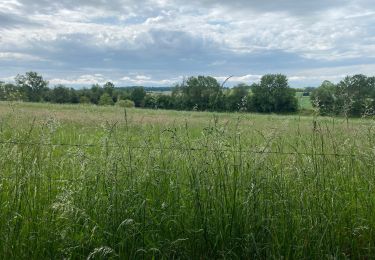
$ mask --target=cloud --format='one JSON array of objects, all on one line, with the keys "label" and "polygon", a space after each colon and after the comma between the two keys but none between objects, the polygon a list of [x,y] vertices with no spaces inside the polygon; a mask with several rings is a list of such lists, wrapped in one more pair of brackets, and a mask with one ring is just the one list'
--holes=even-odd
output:
[{"label": "cloud", "polygon": [[170,86],[174,84],[179,83],[182,79],[184,77],[178,77],[167,79],[153,79],[152,77],[143,75],[137,75],[133,76],[125,76],[120,79],[117,83],[119,84],[126,85],[130,85],[157,86]]},{"label": "cloud", "polygon": [[107,82],[111,82],[118,86],[140,85],[145,86],[169,86],[173,84],[178,83],[182,80],[182,77],[178,77],[167,79],[162,79],[152,78],[151,76],[143,75],[139,74],[139,75],[132,73],[132,75],[129,75],[118,78],[112,78],[99,73],[95,74],[86,74],[80,75],[76,77],[67,78],[61,79],[63,78],[47,78],[51,86],[52,85],[57,85],[59,84],[75,86],[81,86],[88,87],[94,84],[104,85]]},{"label": "cloud", "polygon": [[26,61],[40,61],[43,60],[39,57],[32,55],[20,53],[14,52],[0,52],[0,60],[15,61],[15,60]]},{"label": "cloud", "polygon": [[[50,1],[44,0],[5,0],[0,3],[0,50],[0,77],[6,77],[31,70],[36,70],[52,79],[84,85],[89,79],[79,78],[83,75],[106,74],[108,78],[120,80],[130,73],[135,73],[149,78],[137,78],[133,76],[123,82],[133,84],[167,84],[183,75],[239,75],[238,80],[253,80],[253,75],[260,75],[271,72],[279,72],[294,76],[291,81],[312,81],[308,76],[298,76],[301,71],[337,68],[348,68],[354,66],[359,69],[362,64],[373,64],[375,60],[375,9],[370,0],[299,1],[295,0],[271,1],[239,0],[235,1],[213,0],[172,1],[156,0],[139,1],[131,0],[93,0],[89,1],[73,0]],[[91,78],[92,83],[101,80]],[[344,74],[353,72],[348,69]]]}]

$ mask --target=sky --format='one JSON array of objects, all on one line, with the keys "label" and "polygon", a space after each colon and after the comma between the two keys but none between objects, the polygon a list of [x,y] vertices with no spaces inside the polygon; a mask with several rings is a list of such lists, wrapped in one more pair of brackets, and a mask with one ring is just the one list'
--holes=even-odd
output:
[{"label": "sky", "polygon": [[17,74],[23,74],[28,71],[36,71],[49,81],[50,85],[63,84],[76,87],[111,81],[117,86],[143,85],[148,86],[171,86],[189,76],[206,75],[213,76],[221,82],[228,76],[233,76],[227,84],[232,85],[242,82],[249,84],[259,81],[261,76],[268,73],[281,73],[287,75],[291,87],[317,86],[324,80],[339,81],[347,75],[364,74],[371,76],[375,75],[375,0],[316,0],[312,1],[292,0],[188,0],[148,0],[144,1],[128,0],[61,0],[57,1],[39,0],[0,0],[0,80],[11,82]]}]

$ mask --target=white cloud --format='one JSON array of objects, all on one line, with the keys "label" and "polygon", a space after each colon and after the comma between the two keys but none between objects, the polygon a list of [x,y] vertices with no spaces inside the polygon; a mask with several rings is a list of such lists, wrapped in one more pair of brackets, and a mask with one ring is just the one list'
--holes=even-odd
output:
[{"label": "white cloud", "polygon": [[0,52],[0,60],[15,61],[13,60],[24,61],[42,61],[43,59],[34,55],[27,54],[14,52]]},{"label": "white cloud", "polygon": [[61,84],[65,85],[88,86],[95,84],[102,85],[109,81],[113,83],[118,86],[136,85],[151,86],[169,86],[173,84],[178,83],[182,80],[182,77],[178,77],[167,79],[155,79],[149,76],[141,75],[135,75],[125,76],[118,78],[113,78],[107,77],[101,74],[85,74],[74,78],[63,79],[59,78],[55,78],[47,79],[51,85],[56,85]]},{"label": "white cloud", "polygon": [[[58,2],[43,0],[3,0],[0,4],[0,22],[7,25],[0,28],[0,66],[5,68],[0,76],[7,76],[13,73],[9,65],[25,70],[48,71],[49,75],[64,70],[67,76],[55,76],[56,82],[97,83],[107,80],[98,76],[92,71],[88,71],[87,77],[78,77],[70,71],[81,71],[89,67],[94,67],[95,71],[106,70],[118,71],[116,75],[107,75],[111,78],[118,78],[130,84],[169,84],[182,74],[189,75],[198,73],[215,75],[232,74],[242,74],[246,76],[233,77],[232,81],[254,81],[262,74],[276,70],[292,75],[291,81],[310,80],[309,76],[295,74],[296,70],[323,68],[344,67],[353,64],[358,65],[371,63],[375,57],[375,12],[370,0],[314,1],[283,0],[281,5],[278,1],[265,0],[261,2],[253,0],[222,1],[204,0],[181,1],[149,0],[140,2],[133,0],[121,0],[107,1],[103,0],[83,1],[62,0]],[[130,69],[148,72],[135,77],[121,78],[118,74],[124,75]],[[22,60],[24,65],[15,63]],[[328,74],[321,70],[322,76]]]},{"label": "white cloud", "polygon": [[131,85],[155,86],[170,86],[174,84],[178,83],[182,80],[182,76],[166,79],[153,79],[152,77],[143,75],[135,75],[131,76],[125,76],[121,78],[118,82],[118,84]]},{"label": "white cloud", "polygon": [[0,10],[2,10],[4,12],[17,12],[17,8],[18,10],[23,5],[16,0],[2,0],[0,3]]},{"label": "white cloud", "polygon": [[65,79],[55,78],[49,79],[49,83],[52,85],[62,84],[65,85],[87,85],[98,84],[102,85],[109,81],[113,82],[113,81],[105,77],[101,74],[97,74],[89,75],[91,74],[86,74],[75,78]]},{"label": "white cloud", "polygon": [[348,75],[361,74],[372,76],[374,75],[375,68],[375,64],[361,64],[359,65],[342,66],[332,67],[324,67],[316,69],[302,70],[297,73],[290,75],[289,78],[290,81],[313,80],[317,81],[330,80],[334,82],[338,82]]},{"label": "white cloud", "polygon": [[259,81],[262,75],[258,75],[246,74],[248,75],[236,76],[215,76],[215,77],[219,82],[223,82],[227,80],[228,85],[233,85],[233,83],[246,83],[248,84]]},{"label": "white cloud", "polygon": [[147,48],[155,43],[155,36],[150,32],[155,30],[164,31],[181,31],[196,38],[200,38],[207,42],[215,43],[216,47],[239,53],[250,53],[265,50],[282,50],[300,55],[310,59],[323,59],[334,60],[361,56],[364,51],[368,54],[373,50],[364,44],[365,49],[345,46],[345,42],[367,37],[369,32],[353,23],[356,13],[351,20],[348,10],[327,11],[318,16],[303,18],[290,15],[286,13],[260,13],[256,12],[238,13],[232,16],[224,9],[206,10],[205,14],[193,13],[167,12],[156,16],[147,18],[144,22],[133,24],[112,24],[91,22],[93,18],[113,17],[113,13],[86,7],[78,10],[71,10],[63,9],[51,14],[36,14],[28,16],[30,20],[41,25],[40,27],[31,28],[20,28],[9,30],[2,30],[3,37],[0,46],[10,46],[31,47],[36,44],[43,44],[50,42],[68,40],[78,40],[77,35],[85,36],[86,42],[81,44],[103,48],[124,48],[132,50]]}]

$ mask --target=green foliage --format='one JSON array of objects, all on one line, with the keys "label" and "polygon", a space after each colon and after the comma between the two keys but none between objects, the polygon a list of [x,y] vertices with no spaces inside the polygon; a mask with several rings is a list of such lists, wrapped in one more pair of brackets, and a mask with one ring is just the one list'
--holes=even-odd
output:
[{"label": "green foliage", "polygon": [[149,108],[157,108],[157,97],[155,95],[149,94],[145,96],[143,104],[144,104],[144,107]]},{"label": "green foliage", "polygon": [[363,115],[366,109],[365,105],[367,99],[372,98],[372,95],[375,89],[375,85],[373,84],[371,79],[364,75],[358,74],[360,75],[348,76],[337,85],[337,95],[338,99],[337,102],[337,106],[345,113],[346,108],[348,113],[348,114],[354,116],[359,116]]},{"label": "green foliage", "polygon": [[32,72],[28,72],[24,75],[17,75],[15,79],[17,85],[21,90],[26,101],[37,102],[39,102],[43,100],[43,94],[48,90],[47,85],[48,87],[48,82],[44,80],[42,76],[35,72],[30,71]]},{"label": "green foliage", "polygon": [[101,95],[99,100],[98,104],[102,106],[110,105],[114,105],[114,102],[112,98],[108,93],[105,93]]},{"label": "green foliage", "polygon": [[157,107],[161,109],[172,109],[173,107],[173,100],[171,96],[170,95],[166,95],[162,94],[157,96]]},{"label": "green foliage", "polygon": [[114,88],[115,90],[115,86],[112,82],[108,82],[103,85],[104,92],[108,94],[108,95],[112,97],[113,96]]},{"label": "green foliage", "polygon": [[[125,88],[115,88],[114,83],[108,82],[103,85],[95,84],[88,89],[84,88],[76,90],[62,85],[58,85],[51,89],[46,86],[41,76],[34,72],[29,72],[24,76],[17,76],[17,84],[14,89],[9,88],[13,94],[4,95],[4,90],[0,92],[0,99],[11,100],[15,100],[22,99],[28,101],[43,101],[55,103],[82,103],[105,104],[109,105],[117,102],[117,100],[132,100],[136,107],[141,107],[167,109],[211,111],[260,111],[267,112],[263,108],[265,104],[260,104],[258,96],[255,96],[249,93],[250,86],[244,84],[240,84],[230,89],[225,89],[219,84],[215,78],[207,76],[192,77],[173,88],[154,88],[165,92],[155,93],[152,88],[147,88],[150,92],[146,93],[145,88],[140,86]],[[280,94],[274,106],[276,106],[269,111],[280,112],[290,111],[289,103],[285,101],[285,97]],[[168,94],[165,90],[169,91],[173,89],[172,93]],[[101,102],[101,98],[104,94],[108,94],[104,96]],[[274,99],[271,96],[266,98]],[[111,97],[112,101],[107,97]]]},{"label": "green foliage", "polygon": [[86,96],[80,96],[79,99],[79,103],[86,104],[90,103],[90,99]]},{"label": "green foliage", "polygon": [[202,111],[207,110],[220,110],[221,107],[222,89],[221,87],[215,78],[208,76],[200,76],[196,77],[190,77],[187,81],[182,83],[178,88],[181,93],[181,98],[183,102],[183,107],[190,110],[194,108],[194,109]]},{"label": "green foliage", "polygon": [[78,103],[79,101],[79,99],[74,89],[70,89],[66,87],[63,85],[56,85],[50,92],[50,101],[54,103]]},{"label": "green foliage", "polygon": [[294,112],[298,110],[298,102],[295,96],[295,90],[289,87],[287,78],[285,75],[277,74],[267,74],[262,77],[259,84],[254,84],[251,89],[253,94],[252,96],[253,104],[257,112]]},{"label": "green foliage", "polygon": [[225,103],[227,112],[228,111],[245,111],[249,109],[248,105],[250,98],[249,94],[250,88],[250,86],[244,84],[240,84],[236,86],[235,86],[227,91],[226,96]]},{"label": "green foliage", "polygon": [[156,108],[163,109],[171,109],[175,108],[173,101],[174,101],[173,97],[169,95],[161,94],[147,94],[144,100],[144,107],[149,108],[158,109]]},{"label": "green foliage", "polygon": [[90,99],[91,103],[95,104],[99,104],[100,97],[104,94],[104,91],[102,87],[98,84],[93,84],[91,88],[89,93],[90,95]]},{"label": "green foliage", "polygon": [[183,110],[216,111],[239,111],[273,113],[288,113],[295,112],[299,108],[305,111],[312,110],[312,105],[322,115],[342,115],[346,117],[353,116],[366,116],[375,114],[375,77],[369,77],[361,75],[348,76],[337,84],[325,80],[319,88],[308,87],[297,89],[301,92],[296,93],[295,89],[290,88],[286,75],[272,74],[264,75],[259,82],[252,85],[240,84],[231,88],[223,88],[214,77],[206,76],[191,77],[172,88],[154,88],[164,92],[156,93],[150,86],[147,93],[144,87],[138,86],[126,88],[115,88],[114,83],[108,82],[103,85],[95,84],[88,88],[76,89],[68,88],[62,85],[58,85],[53,88],[48,88],[48,82],[44,80],[42,76],[35,72],[28,72],[24,75],[19,75],[15,78],[16,84],[0,82],[0,100],[18,100],[38,102],[67,103],[87,103],[111,105],[120,100],[132,100],[137,107]]},{"label": "green foliage", "polygon": [[120,100],[116,102],[116,106],[122,107],[125,108],[130,108],[135,107],[135,105],[134,101],[127,99],[125,100]]},{"label": "green foliage", "polygon": [[20,90],[16,85],[9,83],[0,82],[0,100],[3,101],[19,101],[24,99],[24,98],[21,91]]},{"label": "green foliage", "polygon": [[331,114],[340,114],[346,116],[361,116],[369,113],[373,114],[375,106],[374,100],[375,86],[375,78],[359,74],[360,75],[348,76],[337,84],[336,85],[328,81],[323,82],[321,86],[313,91],[311,98],[315,107],[319,108],[320,114],[324,115]]},{"label": "green foliage", "polygon": [[320,87],[315,89],[311,94],[310,96],[313,106],[319,108],[320,114],[323,115],[328,115],[334,113],[335,113],[335,103],[337,98],[336,95],[336,88],[334,84],[332,82],[328,81],[324,81]]},{"label": "green foliage", "polygon": [[137,87],[133,89],[130,96],[132,101],[134,101],[136,107],[141,107],[143,104],[144,99],[146,95],[146,93],[143,87]]}]

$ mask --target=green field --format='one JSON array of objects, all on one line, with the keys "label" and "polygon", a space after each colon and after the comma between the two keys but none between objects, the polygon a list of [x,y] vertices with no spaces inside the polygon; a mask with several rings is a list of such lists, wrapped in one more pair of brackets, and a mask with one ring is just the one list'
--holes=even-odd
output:
[{"label": "green field", "polygon": [[176,258],[191,259],[222,258],[300,259],[373,258],[375,254],[375,122],[370,119],[354,119],[347,121],[341,118],[268,115],[240,113],[217,113],[130,109],[126,110],[116,107],[100,107],[88,105],[61,105],[2,102],[0,106],[0,259],[93,259]]},{"label": "green field", "polygon": [[297,99],[299,103],[299,108],[303,110],[312,110],[313,108],[310,98],[310,96],[303,96],[303,92],[297,92],[296,95]]}]

